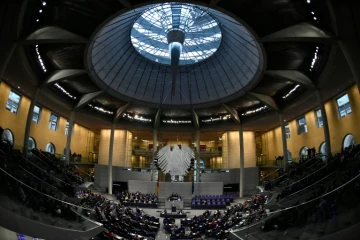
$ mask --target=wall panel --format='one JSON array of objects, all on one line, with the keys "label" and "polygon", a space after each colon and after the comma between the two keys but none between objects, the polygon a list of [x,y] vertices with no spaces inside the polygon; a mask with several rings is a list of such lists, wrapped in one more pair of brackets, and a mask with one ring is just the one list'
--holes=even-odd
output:
[{"label": "wall panel", "polygon": [[[127,147],[126,147],[129,142],[128,139],[127,131],[125,130],[115,130],[114,136],[113,157],[113,166],[127,166]],[[100,131],[100,135],[99,154],[98,163],[103,165],[107,165],[109,160],[109,154],[110,134],[111,130],[109,129],[104,129]]]},{"label": "wall panel", "polygon": [[[31,101],[28,97],[22,95],[17,114],[12,113],[5,109],[11,88],[6,83],[2,82],[0,84],[0,126],[10,129],[14,133],[15,147],[21,149],[23,145],[27,117]],[[66,146],[66,138],[65,131],[67,119],[59,115],[57,130],[50,130],[48,126],[50,117],[51,111],[43,107],[42,106],[39,121],[38,123],[32,122],[30,130],[30,137],[35,139],[37,148],[40,149],[45,150],[47,144],[51,142],[55,145],[57,155],[58,154],[63,154]],[[75,122],[73,131],[71,147],[71,151],[86,157],[88,153],[86,150],[88,142],[87,138],[89,130],[76,123]]]},{"label": "wall panel", "polygon": [[[239,131],[229,131],[228,134],[227,144],[228,146],[228,164],[229,168],[240,168],[240,148],[239,135]],[[245,131],[243,132],[244,142],[244,160],[245,168],[251,167],[255,167],[256,165],[256,151],[255,136],[254,132]]]},{"label": "wall panel", "polygon": [[[330,100],[325,103],[325,107],[327,114],[330,133],[332,153],[340,152],[344,136],[350,133],[355,136],[357,143],[360,143],[360,129],[358,125],[360,121],[360,97],[358,89],[356,85],[354,85],[338,96],[339,97],[346,93],[349,95],[349,98],[352,109],[352,113],[344,118],[339,118],[337,103],[337,97]],[[325,141],[323,127],[319,128],[317,127],[315,115],[315,109],[304,114],[308,128],[308,132],[300,135],[297,132],[297,128],[296,119],[289,121],[290,132],[291,136],[287,141],[288,150],[292,153],[292,158],[298,161],[300,149],[305,146],[310,148],[315,147],[317,153],[319,150],[320,144]],[[283,155],[282,150],[281,132],[280,127],[278,127],[262,134],[262,144],[267,146],[267,151],[263,152],[263,154],[267,154],[269,160],[273,160],[276,156]]]}]

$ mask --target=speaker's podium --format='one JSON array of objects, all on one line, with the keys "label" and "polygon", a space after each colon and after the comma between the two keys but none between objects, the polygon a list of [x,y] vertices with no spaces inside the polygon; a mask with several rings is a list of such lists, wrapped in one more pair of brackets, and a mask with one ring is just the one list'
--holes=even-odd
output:
[{"label": "speaker's podium", "polygon": [[174,204],[173,203],[171,207],[172,213],[176,212],[176,205]]},{"label": "speaker's podium", "polygon": [[172,209],[173,212],[173,208],[175,205],[175,212],[177,208],[178,209],[182,209],[184,208],[183,205],[184,205],[182,199],[181,201],[177,200],[179,201],[166,201],[165,204],[165,208],[168,209]]}]

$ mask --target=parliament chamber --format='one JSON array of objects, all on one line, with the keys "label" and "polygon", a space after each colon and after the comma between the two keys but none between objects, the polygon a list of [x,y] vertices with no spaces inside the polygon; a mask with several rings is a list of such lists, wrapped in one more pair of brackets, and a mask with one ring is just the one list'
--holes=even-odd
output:
[{"label": "parliament chamber", "polygon": [[357,125],[360,121],[360,2],[329,0],[237,0],[160,1],[116,0],[2,0],[0,6],[0,164],[0,239],[9,240],[37,239],[41,240],[174,239],[289,240],[297,239],[356,240],[360,233],[360,129]]}]

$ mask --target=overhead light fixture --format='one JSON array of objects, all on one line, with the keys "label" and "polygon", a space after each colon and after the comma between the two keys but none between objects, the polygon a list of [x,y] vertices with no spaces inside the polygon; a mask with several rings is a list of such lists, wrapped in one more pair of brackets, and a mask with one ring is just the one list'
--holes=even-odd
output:
[{"label": "overhead light fixture", "polygon": [[243,116],[245,116],[253,114],[264,110],[268,108],[267,106],[264,106],[260,107],[256,109],[247,111],[247,112],[240,114]]},{"label": "overhead light fixture", "polygon": [[41,9],[39,9],[39,13],[42,13],[44,11]]},{"label": "overhead light fixture", "polygon": [[163,120],[163,123],[174,124],[190,124],[193,122],[189,120],[175,120],[171,119],[169,120]]},{"label": "overhead light fixture", "polygon": [[288,94],[287,94],[281,98],[285,99],[287,98],[291,95],[292,95],[295,90],[301,86],[299,85],[297,85],[289,91]]},{"label": "overhead light fixture", "polygon": [[44,1],[42,3],[43,6],[46,6],[47,3]]},{"label": "overhead light fixture", "polygon": [[88,106],[100,112],[105,113],[111,115],[114,113],[111,111],[105,110],[104,108],[95,106],[91,104],[88,104]]},{"label": "overhead light fixture", "polygon": [[60,85],[57,83],[55,83],[54,86],[61,90],[64,94],[68,96],[69,98],[76,99],[76,97],[72,95]]},{"label": "overhead light fixture", "polygon": [[123,116],[125,118],[133,120],[138,120],[144,122],[152,122],[152,120],[150,119],[145,118],[136,114],[133,116],[128,113],[124,113]]},{"label": "overhead light fixture", "polygon": [[226,116],[222,115],[224,116],[218,116],[213,118],[213,117],[208,118],[210,119],[206,119],[202,120],[202,122],[207,123],[212,122],[210,123],[215,122],[222,120],[224,121],[229,119],[232,117],[229,115],[224,115]]},{"label": "overhead light fixture", "polygon": [[319,56],[318,53],[319,55],[319,50],[320,50],[319,46],[316,46],[315,53],[314,51],[314,56],[311,63],[310,70],[311,72],[312,70],[315,66],[317,62],[318,58],[319,60]]},{"label": "overhead light fixture", "polygon": [[38,48],[40,46],[36,45],[35,44],[35,49],[37,56],[37,58],[40,64],[43,71],[43,72],[47,72],[47,70],[45,66],[41,56]]}]

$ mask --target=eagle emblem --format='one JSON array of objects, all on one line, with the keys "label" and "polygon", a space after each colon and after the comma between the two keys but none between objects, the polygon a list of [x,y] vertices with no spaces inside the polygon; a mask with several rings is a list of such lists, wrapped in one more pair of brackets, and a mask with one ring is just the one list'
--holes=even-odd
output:
[{"label": "eagle emblem", "polygon": [[191,164],[191,159],[194,159],[194,154],[193,150],[189,147],[185,145],[181,145],[181,150],[178,145],[175,144],[172,148],[170,145],[165,146],[159,150],[157,156],[158,160],[158,164],[160,168],[165,174],[168,173],[172,176],[177,176],[175,175],[184,176],[187,174]]}]

